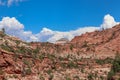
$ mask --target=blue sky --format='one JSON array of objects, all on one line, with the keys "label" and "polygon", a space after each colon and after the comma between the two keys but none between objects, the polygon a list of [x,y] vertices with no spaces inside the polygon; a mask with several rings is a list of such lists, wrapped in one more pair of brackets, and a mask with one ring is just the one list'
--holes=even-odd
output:
[{"label": "blue sky", "polygon": [[120,0],[0,0],[0,19],[1,21],[3,17],[11,17],[9,18],[15,17],[20,23],[24,25],[24,30],[33,32],[32,33],[32,34],[36,34],[40,32],[45,27],[50,29],[54,31],[61,31],[63,32],[72,30],[76,30],[76,29],[88,26],[94,26],[98,27],[102,24],[103,20],[103,17],[107,14],[113,15],[116,21],[120,21]]},{"label": "blue sky", "polygon": [[47,27],[53,30],[67,31],[70,30],[75,29],[79,27],[88,26],[88,25],[99,26],[102,22],[102,18],[103,20],[104,15],[109,14],[110,14],[115,17],[119,22],[120,18],[120,10],[119,6],[120,0],[27,0],[22,2],[21,2],[17,4],[12,4],[12,5],[8,7],[9,6],[0,6],[0,14],[2,17],[5,16],[16,17],[21,23],[25,25],[25,29],[27,30],[31,30],[35,33],[39,32],[43,27]]}]

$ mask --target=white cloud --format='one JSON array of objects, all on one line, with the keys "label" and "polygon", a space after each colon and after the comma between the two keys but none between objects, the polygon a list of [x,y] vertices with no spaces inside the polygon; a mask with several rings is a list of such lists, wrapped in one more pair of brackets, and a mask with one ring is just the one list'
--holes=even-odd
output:
[{"label": "white cloud", "polygon": [[11,17],[3,17],[2,21],[0,21],[0,29],[5,28],[6,33],[11,35],[19,37],[24,40],[29,41],[39,41],[37,39],[31,31],[24,31],[24,25],[19,22],[15,17],[9,18]]},{"label": "white cloud", "polygon": [[100,25],[100,27],[95,27],[91,26],[75,29],[77,30],[65,31],[67,32],[62,31],[64,32],[58,31],[54,31],[50,29],[46,28],[43,28],[39,33],[35,34],[34,34],[30,31],[25,31],[24,29],[24,25],[19,22],[15,17],[9,18],[11,17],[3,17],[3,18],[0,22],[0,29],[3,28],[5,28],[6,33],[11,35],[16,36],[22,39],[22,40],[29,41],[36,41],[47,42],[45,41],[53,42],[53,43],[57,40],[61,39],[62,38],[68,38],[70,41],[73,37],[74,39],[74,36],[77,36],[87,32],[92,32],[96,30],[101,30],[101,28],[108,29],[106,28],[110,28],[119,23],[120,22],[116,22],[113,17],[109,15],[105,15],[104,19],[103,24]]},{"label": "white cloud", "polygon": [[0,5],[3,6],[5,5],[9,7],[13,5],[13,4],[17,4],[26,0],[0,0]]},{"label": "white cloud", "polygon": [[7,5],[10,6],[14,3],[12,2],[17,2],[14,0],[8,0]]},{"label": "white cloud", "polygon": [[16,19],[15,17],[9,18],[11,17],[3,17],[1,22],[0,20],[0,27],[4,27],[3,26],[8,28],[6,29],[9,29],[14,30],[12,29],[16,30],[19,30],[24,28],[24,25],[22,24],[17,20]]},{"label": "white cloud", "polygon": [[[91,32],[96,30],[99,28],[97,27],[83,27],[85,28],[80,28],[76,30],[69,31],[65,32],[55,31],[49,30],[51,31],[47,33],[49,34],[45,36],[44,34],[44,36],[46,40],[47,41],[52,42],[56,42],[54,41],[58,40],[62,38],[66,38],[70,40],[73,38],[75,37],[73,36],[77,36],[87,32]],[[39,34],[40,38],[42,38],[42,36],[41,36],[43,33],[42,34],[40,33],[44,31],[41,31]],[[45,31],[45,33],[46,33],[46,32]]]},{"label": "white cloud", "polygon": [[8,0],[7,2],[7,6],[11,6],[12,4],[16,4],[20,2],[23,2],[23,0]]},{"label": "white cloud", "polygon": [[114,26],[120,23],[118,21],[117,23],[114,19],[114,17],[113,17],[109,14],[108,14],[104,16],[104,20],[102,25],[101,26],[102,29],[112,28]]}]

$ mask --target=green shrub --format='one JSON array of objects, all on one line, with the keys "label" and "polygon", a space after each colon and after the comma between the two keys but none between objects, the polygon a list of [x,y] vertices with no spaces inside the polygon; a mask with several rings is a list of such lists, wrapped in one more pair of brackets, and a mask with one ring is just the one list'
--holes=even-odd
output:
[{"label": "green shrub", "polygon": [[0,69],[0,75],[3,75],[4,73],[1,67]]},{"label": "green shrub", "polygon": [[49,73],[49,76],[52,72],[52,70],[50,68],[47,72],[48,75]]},{"label": "green shrub", "polygon": [[49,80],[52,80],[54,76],[51,74],[50,75]]},{"label": "green shrub", "polygon": [[73,45],[71,43],[70,48],[70,50],[73,50]]},{"label": "green shrub", "polygon": [[14,52],[14,49],[11,47],[7,45],[1,44],[3,45],[0,45],[1,48],[5,50],[10,52]]},{"label": "green shrub", "polygon": [[40,56],[39,54],[39,59],[42,60],[44,59],[45,55],[46,54],[41,54]]},{"label": "green shrub", "polygon": [[25,70],[26,75],[30,75],[32,72],[30,68],[26,69]]},{"label": "green shrub", "polygon": [[97,59],[95,60],[97,64],[103,65],[101,64],[106,64],[111,63],[109,64],[113,63],[113,59],[111,58],[108,58],[104,59]]},{"label": "green shrub", "polygon": [[45,78],[44,77],[40,75],[39,79],[41,80],[45,80]]},{"label": "green shrub", "polygon": [[18,76],[17,75],[13,75],[14,78],[18,78]]},{"label": "green shrub", "polygon": [[79,76],[75,76],[75,78],[74,76],[75,80],[80,80]]},{"label": "green shrub", "polygon": [[118,55],[114,58],[116,59],[114,60],[112,68],[115,73],[118,72],[120,72],[120,55]]},{"label": "green shrub", "polygon": [[32,72],[31,68],[23,68],[22,75],[21,73],[22,77],[23,77],[27,75],[30,75]]},{"label": "green shrub", "polygon": [[117,54],[113,62],[111,70],[108,74],[107,78],[109,79],[107,80],[111,80],[112,79],[115,74],[116,76],[116,73],[120,73],[120,54]]},{"label": "green shrub", "polygon": [[72,80],[68,77],[66,77],[66,80]]},{"label": "green shrub", "polygon": [[78,67],[77,63],[72,62],[74,61],[69,61],[67,65],[67,67],[72,68],[78,68]]},{"label": "green shrub", "polygon": [[88,80],[93,80],[93,74],[91,72],[88,76]]}]

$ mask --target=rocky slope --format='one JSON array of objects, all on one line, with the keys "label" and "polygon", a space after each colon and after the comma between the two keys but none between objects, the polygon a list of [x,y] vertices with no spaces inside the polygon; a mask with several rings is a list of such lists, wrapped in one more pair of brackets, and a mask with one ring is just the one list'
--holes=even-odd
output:
[{"label": "rocky slope", "polygon": [[70,42],[75,45],[76,43],[76,48],[79,48],[87,53],[89,52],[94,53],[98,56],[98,55],[102,57],[108,56],[110,57],[114,57],[114,55],[116,52],[120,52],[120,25],[117,25],[112,28],[106,30],[91,32],[93,33],[87,33],[80,36],[77,36]]},{"label": "rocky slope", "polygon": [[[117,65],[116,69],[120,67],[120,65],[116,63],[114,59],[116,55],[120,53],[120,25],[116,25],[116,26],[110,29],[100,31],[96,31],[91,33],[87,33],[80,36],[76,36],[72,41],[64,45],[48,43],[49,42],[44,43],[40,42],[34,42],[28,43],[21,40],[15,37],[8,35],[7,35],[1,31],[0,32],[0,80],[30,80],[28,79],[37,80],[107,80],[108,78],[108,72],[111,80],[111,78],[119,79],[119,68],[116,72],[112,78],[110,74],[113,70],[115,72],[113,67],[117,64]],[[119,62],[119,58],[117,61]],[[114,65],[112,64],[115,63]]]},{"label": "rocky slope", "polygon": [[65,45],[61,44],[63,45],[57,44],[59,45],[48,43],[31,43],[31,45],[35,47],[37,46],[43,51],[41,52],[53,54],[55,53],[59,53],[59,57],[61,54],[61,56],[70,55],[68,54],[75,56],[77,58],[83,57],[84,58],[104,58],[102,59],[109,57],[114,58],[116,53],[120,52],[120,25],[117,25],[112,28],[105,30],[97,31],[89,33],[82,34],[81,36],[77,36],[68,43],[64,44]]}]

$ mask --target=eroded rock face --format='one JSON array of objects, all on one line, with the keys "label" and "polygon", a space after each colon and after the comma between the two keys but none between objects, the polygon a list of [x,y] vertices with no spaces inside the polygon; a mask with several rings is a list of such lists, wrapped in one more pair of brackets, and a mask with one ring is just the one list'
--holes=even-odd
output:
[{"label": "eroded rock face", "polygon": [[76,50],[84,51],[82,52],[89,53],[94,53],[98,56],[108,57],[106,56],[110,57],[114,57],[114,54],[117,54],[115,53],[120,52],[120,45],[119,47],[120,43],[120,25],[118,25],[114,27],[106,30],[101,31],[97,31],[89,33],[84,34],[80,36],[76,36],[71,42],[73,45],[77,45],[74,47],[78,49]]},{"label": "eroded rock face", "polygon": [[120,25],[116,25],[115,27],[108,29],[100,31],[98,31],[82,34],[81,36],[77,36],[70,41],[70,42],[63,45],[58,44],[46,43],[31,43],[31,44],[34,48],[38,47],[42,50],[39,50],[43,53],[48,53],[52,54],[57,53],[62,56],[62,55],[66,55],[69,54],[73,55],[77,57],[78,55],[76,54],[80,54],[81,55],[80,57],[90,58],[88,57],[96,58],[104,58],[109,57],[114,58],[115,54],[119,52],[120,52]]},{"label": "eroded rock face", "polygon": [[7,64],[2,55],[0,55],[0,67],[6,67],[7,65]]},{"label": "eroded rock face", "polygon": [[76,36],[72,41],[63,45],[59,44],[54,44],[46,42],[46,43],[39,42],[27,43],[15,38],[7,36],[3,37],[0,37],[0,80],[6,80],[4,79],[11,80],[30,80],[28,79],[37,80],[65,80],[70,78],[72,80],[77,80],[82,79],[84,80],[90,78],[91,74],[97,77],[92,77],[92,80],[100,80],[101,76],[105,80],[107,79],[107,75],[111,68],[113,59],[116,54],[116,53],[120,53],[120,25],[118,25],[114,27],[113,28],[101,31],[97,31],[89,33],[84,34],[80,36]]}]

